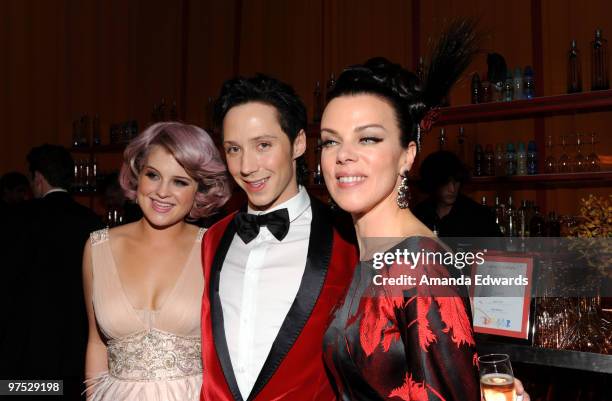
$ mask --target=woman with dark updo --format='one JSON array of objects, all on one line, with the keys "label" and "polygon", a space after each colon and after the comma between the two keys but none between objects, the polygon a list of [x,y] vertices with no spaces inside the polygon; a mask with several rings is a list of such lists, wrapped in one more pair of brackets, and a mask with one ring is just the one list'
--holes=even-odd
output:
[{"label": "woman with dark updo", "polygon": [[[412,168],[422,134],[427,131],[433,119],[433,112],[469,64],[477,51],[474,29],[470,22],[460,21],[452,24],[435,47],[428,73],[423,83],[417,76],[382,58],[371,59],[364,64],[347,68],[339,77],[322,117],[321,130],[322,149],[321,162],[326,185],[332,198],[343,209],[352,215],[362,261],[356,268],[346,296],[337,306],[324,339],[324,358],[341,400],[413,400],[478,401],[480,397],[476,349],[465,294],[460,287],[451,285],[436,287],[418,284],[421,277],[448,279],[455,275],[455,268],[437,260],[409,262],[396,256],[444,253],[448,250],[409,210],[408,171]],[[400,281],[410,275],[416,282]],[[519,383],[518,392],[523,393]]]}]

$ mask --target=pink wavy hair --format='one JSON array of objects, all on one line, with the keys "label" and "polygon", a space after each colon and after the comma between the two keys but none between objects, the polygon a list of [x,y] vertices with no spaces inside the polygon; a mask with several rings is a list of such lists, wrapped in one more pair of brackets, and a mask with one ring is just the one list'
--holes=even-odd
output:
[{"label": "pink wavy hair", "polygon": [[127,198],[135,201],[139,174],[152,146],[157,145],[164,147],[198,184],[194,205],[189,214],[190,219],[196,219],[209,216],[226,203],[230,196],[231,190],[226,168],[210,136],[202,129],[196,126],[175,122],[161,122],[150,126],[128,144],[124,152],[124,159],[119,176],[119,182]]}]

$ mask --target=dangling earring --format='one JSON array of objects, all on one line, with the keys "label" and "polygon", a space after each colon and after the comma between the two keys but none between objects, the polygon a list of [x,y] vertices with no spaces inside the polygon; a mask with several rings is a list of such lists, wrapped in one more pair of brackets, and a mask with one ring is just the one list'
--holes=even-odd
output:
[{"label": "dangling earring", "polygon": [[402,179],[400,184],[398,188],[397,204],[400,209],[405,209],[409,207],[410,193],[408,182],[407,172],[403,174],[405,175],[401,175]]}]

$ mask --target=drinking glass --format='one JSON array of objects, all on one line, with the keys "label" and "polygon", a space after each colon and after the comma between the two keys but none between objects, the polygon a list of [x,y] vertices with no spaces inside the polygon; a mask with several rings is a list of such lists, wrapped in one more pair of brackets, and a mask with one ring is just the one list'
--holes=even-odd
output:
[{"label": "drinking glass", "polygon": [[595,150],[596,137],[596,133],[594,132],[592,133],[591,134],[591,152],[587,157],[587,164],[588,170],[593,171],[599,171],[600,169],[600,161],[598,156]]},{"label": "drinking glass", "polygon": [[546,143],[546,154],[547,156],[545,160],[545,173],[554,173],[556,170],[557,162],[553,154],[553,150],[554,144],[552,135],[548,135]]},{"label": "drinking glass", "polygon": [[566,151],[566,136],[562,134],[561,138],[562,153],[559,159],[558,165],[558,169],[560,173],[567,173],[571,172],[571,160]]},{"label": "drinking glass", "polygon": [[508,354],[489,354],[478,357],[480,376],[480,381],[482,397],[486,401],[516,401],[516,396],[514,385],[514,377],[512,368]]},{"label": "drinking glass", "polygon": [[576,141],[577,151],[576,155],[574,159],[575,169],[576,172],[582,172],[588,170],[587,162],[586,158],[583,156],[582,151],[583,139],[581,133],[576,133]]}]

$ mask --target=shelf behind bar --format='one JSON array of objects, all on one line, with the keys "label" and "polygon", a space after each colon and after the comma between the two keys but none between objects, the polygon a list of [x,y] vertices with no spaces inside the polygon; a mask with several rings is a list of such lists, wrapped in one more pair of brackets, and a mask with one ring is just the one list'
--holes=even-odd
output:
[{"label": "shelf behind bar", "polygon": [[116,143],[118,144],[113,144],[99,145],[83,147],[71,147],[70,150],[71,153],[82,154],[87,154],[116,153],[123,152],[127,144],[125,143]]},{"label": "shelf behind bar", "polygon": [[518,176],[501,176],[473,177],[467,185],[474,187],[480,187],[504,185],[509,185],[519,187],[568,187],[590,185],[612,185],[612,171],[600,171],[597,172],[561,173]]},{"label": "shelf behind bar", "polygon": [[612,374],[612,355],[599,354],[595,353],[566,350],[559,350],[542,348],[506,343],[485,341],[477,343],[478,354],[483,355],[493,353],[501,353],[508,354],[512,362],[519,362],[531,364],[564,368],[575,369],[586,371]]},{"label": "shelf behind bar", "polygon": [[493,102],[440,108],[440,116],[434,125],[439,126],[457,124],[486,122],[549,116],[612,110],[612,90],[589,92],[540,97],[527,100],[518,100],[510,102]]}]

